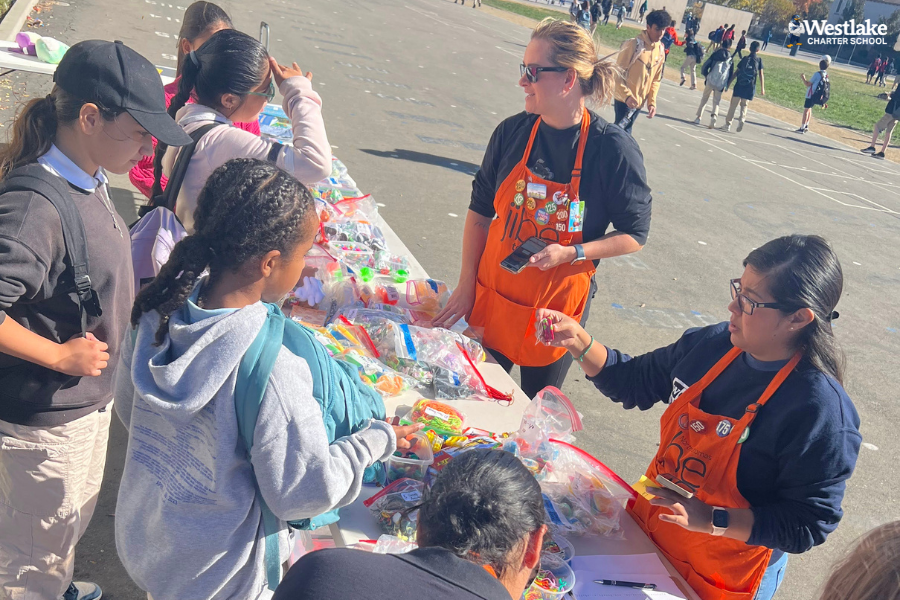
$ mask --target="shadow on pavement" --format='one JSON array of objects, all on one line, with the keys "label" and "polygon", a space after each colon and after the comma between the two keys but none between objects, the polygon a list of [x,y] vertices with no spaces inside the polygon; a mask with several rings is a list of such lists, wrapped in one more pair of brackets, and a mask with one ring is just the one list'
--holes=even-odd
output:
[{"label": "shadow on pavement", "polygon": [[797,136],[776,135],[772,135],[776,137],[794,142],[823,149],[837,151],[839,152],[857,154],[846,148],[817,143],[800,138],[798,133]]},{"label": "shadow on pavement", "polygon": [[481,166],[473,163],[452,159],[445,157],[416,151],[397,149],[390,151],[384,151],[369,149],[360,149],[360,151],[376,157],[398,159],[441,167],[460,172],[470,175],[474,175]]}]

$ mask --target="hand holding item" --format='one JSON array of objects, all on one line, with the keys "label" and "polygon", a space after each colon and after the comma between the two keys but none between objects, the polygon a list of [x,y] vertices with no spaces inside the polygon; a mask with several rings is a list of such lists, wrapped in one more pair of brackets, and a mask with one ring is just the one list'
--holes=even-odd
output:
[{"label": "hand holding item", "polygon": [[529,267],[536,267],[544,271],[551,269],[562,264],[567,264],[572,262],[576,257],[575,248],[570,246],[564,246],[557,244],[550,244],[529,258]]},{"label": "hand holding item", "polygon": [[656,488],[648,486],[647,491],[657,497],[649,501],[651,505],[665,507],[671,510],[672,514],[660,514],[659,518],[661,522],[673,523],[691,531],[706,533],[712,533],[712,506],[708,505],[694,497],[687,499],[673,491],[663,488]]},{"label": "hand holding item", "polygon": [[538,309],[535,317],[538,323],[546,320],[551,328],[553,339],[548,341],[543,341],[546,345],[563,348],[577,356],[583,353],[590,343],[591,336],[582,328],[580,324],[570,317],[560,312],[547,309]]}]

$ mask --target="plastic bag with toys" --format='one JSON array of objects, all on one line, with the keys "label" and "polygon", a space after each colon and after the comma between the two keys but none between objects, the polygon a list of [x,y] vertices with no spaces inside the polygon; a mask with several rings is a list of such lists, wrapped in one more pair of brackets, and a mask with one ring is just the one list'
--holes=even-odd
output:
[{"label": "plastic bag with toys", "polygon": [[549,443],[555,449],[555,455],[544,468],[540,480],[548,523],[562,535],[577,535],[592,534],[621,539],[623,535],[620,522],[626,502],[636,497],[634,489],[600,461],[583,450],[564,442],[554,440]]},{"label": "plastic bag with toys", "polygon": [[362,503],[374,514],[383,532],[406,541],[415,541],[418,511],[423,499],[425,486],[423,482],[407,478],[403,478],[393,482]]}]

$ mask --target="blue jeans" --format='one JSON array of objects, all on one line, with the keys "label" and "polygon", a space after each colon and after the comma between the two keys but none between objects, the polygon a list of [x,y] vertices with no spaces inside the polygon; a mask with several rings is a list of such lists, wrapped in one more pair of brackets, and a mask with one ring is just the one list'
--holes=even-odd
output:
[{"label": "blue jeans", "polygon": [[782,582],[788,558],[787,552],[781,558],[767,567],[754,600],[771,600],[780,586]]}]

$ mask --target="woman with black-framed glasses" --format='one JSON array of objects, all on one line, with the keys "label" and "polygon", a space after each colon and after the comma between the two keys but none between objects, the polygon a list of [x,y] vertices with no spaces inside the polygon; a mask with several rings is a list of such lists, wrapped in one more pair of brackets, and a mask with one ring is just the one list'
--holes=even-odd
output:
[{"label": "woman with black-framed glasses", "polygon": [[661,475],[693,495],[688,499],[671,490],[654,488],[637,501],[631,513],[703,600],[770,600],[782,580],[788,553],[800,554],[823,542],[840,521],[845,483],[854,469],[861,441],[858,413],[843,387],[843,358],[831,329],[844,283],[840,263],[828,243],[819,236],[791,235],[768,242],[747,255],[742,276],[730,281],[730,322],[687,331],[676,343],[633,358],[599,343],[571,318],[552,311],[539,311],[538,317],[551,319],[554,335],[552,345],[567,349],[581,365],[587,377],[604,395],[628,408],[647,410],[659,402],[669,404],[662,416],[660,446],[645,475],[651,484]]},{"label": "woman with black-framed glasses", "polygon": [[[585,107],[587,100],[601,107],[611,101],[616,75],[612,63],[599,59],[592,37],[577,25],[548,19],[538,25],[525,52],[518,82],[525,94],[524,111],[503,121],[492,134],[481,168],[476,175],[463,238],[461,275],[455,292],[434,323],[449,327],[462,317],[484,330],[484,343],[496,360],[509,372],[514,364],[520,366],[522,390],[531,398],[548,385],[561,387],[573,359],[563,349],[544,347],[536,342],[534,331],[536,308],[551,308],[585,322],[596,286],[593,277],[598,260],[640,251],[646,241],[650,226],[651,198],[640,150],[632,138]],[[515,273],[505,270],[500,263],[533,237],[547,244]]]}]

